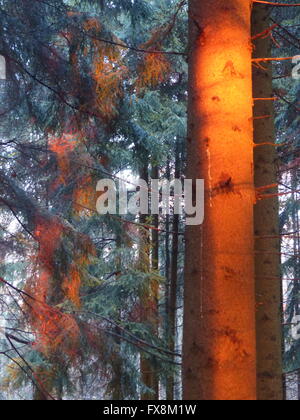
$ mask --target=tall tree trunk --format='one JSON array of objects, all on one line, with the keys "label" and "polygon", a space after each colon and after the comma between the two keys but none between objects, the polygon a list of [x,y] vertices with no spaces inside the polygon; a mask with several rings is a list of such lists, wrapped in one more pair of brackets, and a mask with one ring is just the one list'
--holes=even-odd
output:
[{"label": "tall tree trunk", "polygon": [[184,324],[183,375],[184,399],[207,400],[256,400],[255,292],[254,271],[253,205],[254,201],[253,162],[252,92],[250,33],[251,0],[220,0],[206,1],[190,0],[189,20],[190,34],[189,65],[190,69],[189,84],[187,179],[205,179],[205,220],[203,226],[187,226],[186,238],[185,309]]},{"label": "tall tree trunk", "polygon": [[[283,347],[282,334],[282,294],[280,274],[280,259],[279,214],[279,199],[275,197],[257,201],[254,210],[255,254],[256,295],[257,305],[256,321],[257,353],[257,391],[259,400],[283,400],[283,377],[282,354]],[[255,166],[255,184],[256,188],[276,184],[277,180],[275,163],[276,157],[276,148],[270,145],[263,145],[255,148],[254,158]],[[272,42],[270,36],[257,37],[271,26],[269,21],[270,7],[261,5],[254,5],[252,19],[252,34],[254,38],[254,57],[272,57]],[[273,100],[255,100],[255,116],[271,115],[268,119],[254,119],[254,143],[275,143],[274,109]],[[272,65],[264,65],[265,68],[253,67],[253,98],[269,98],[273,97],[272,80]],[[279,188],[274,188],[267,191],[276,194]]]},{"label": "tall tree trunk", "polygon": [[[153,215],[153,224],[156,229],[152,231],[152,268],[153,272],[159,272],[159,215]],[[155,334],[159,335],[159,314],[158,310],[159,294],[159,285],[155,280],[151,287],[153,319],[154,325],[153,324]],[[153,385],[152,385],[155,392],[154,399],[159,400],[159,375],[154,373],[152,381]],[[158,166],[154,166],[152,170],[152,179],[160,179],[159,170]]]},{"label": "tall tree trunk", "polygon": [[[165,336],[167,340],[169,340],[170,332],[169,320],[170,316],[169,312],[170,310],[170,290],[171,278],[170,271],[171,273],[170,239],[170,225],[171,223],[170,218],[170,214],[166,214],[165,217]],[[165,382],[166,398],[168,400],[173,400],[172,379],[172,374],[167,377]],[[170,158],[168,158],[166,169],[166,178],[169,182],[171,178]]]},{"label": "tall tree trunk", "polygon": [[[167,335],[169,330],[168,324],[169,316],[169,308],[170,286],[170,233],[170,215],[166,213],[165,220],[165,229],[166,233],[165,240],[165,251],[166,255],[165,260],[165,275],[166,279],[165,296],[165,301],[166,321],[166,329]],[[169,182],[171,178],[170,160],[168,158],[166,169],[166,178]]]},{"label": "tall tree trunk", "polygon": [[[158,388],[157,372],[155,372],[155,368],[151,362],[141,354],[141,360],[140,365],[142,382],[144,383],[146,387],[152,390],[152,391],[142,393],[141,398],[143,400],[158,400],[159,389]],[[141,303],[144,313],[142,321],[148,324],[153,330],[154,335],[157,331],[156,320],[157,315],[154,310],[154,300],[152,283],[150,284],[147,294],[141,297]],[[150,235],[148,230],[144,229],[142,232],[142,236],[140,248],[140,269],[146,272],[150,273],[151,268],[150,255]],[[149,180],[149,175],[148,164],[146,164],[140,168],[140,178],[148,182]],[[140,215],[140,224],[146,224],[147,220],[147,215]]]},{"label": "tall tree trunk", "polygon": [[[159,226],[159,215],[153,215],[153,224],[156,229],[152,231],[152,268],[155,272],[159,270],[159,230],[158,232]],[[152,170],[152,179],[159,179],[159,169],[156,165]],[[156,295],[157,299],[158,299],[158,289]]]},{"label": "tall tree trunk", "polygon": [[[168,311],[168,325],[169,343],[169,347],[171,352],[175,353],[176,349],[176,339],[177,309],[177,301],[178,279],[178,257],[179,239],[178,241],[179,223],[180,219],[178,214],[174,214],[173,217],[172,249],[171,263],[170,284],[169,306]],[[175,397],[175,387],[176,375],[173,373],[170,377],[167,384],[167,400],[173,400]],[[175,179],[180,179],[180,157],[179,146],[178,141],[176,145],[175,158]]]},{"label": "tall tree trunk", "polygon": [[[111,399],[114,401],[123,400],[124,396],[122,387],[123,369],[123,363],[121,355],[121,339],[119,338],[123,333],[117,325],[114,329],[116,336],[115,343],[116,341],[117,348],[114,353],[113,358],[114,362],[112,366],[112,376],[110,384],[111,392]],[[115,261],[115,265],[116,273],[122,273],[122,259],[119,253],[118,253]],[[120,250],[122,246],[122,239],[120,234],[116,234],[116,250]],[[118,319],[122,319],[121,309],[118,312]]]},{"label": "tall tree trunk", "polygon": [[[300,250],[300,241],[299,236],[295,235],[293,239],[293,253],[294,257],[293,266],[294,264],[293,276],[296,281],[293,281],[293,291],[295,302],[295,306],[294,313],[295,317],[291,322],[299,323],[298,318],[300,315],[300,280],[299,282],[300,274],[300,260],[299,256]],[[293,170],[291,173],[291,187],[293,192],[292,197],[293,202],[292,223],[292,232],[300,232],[299,227],[300,229],[299,216],[299,212],[297,204],[298,200],[298,193],[296,192],[298,189],[298,176],[297,172]],[[296,373],[297,379],[297,400],[300,400],[300,370]],[[300,326],[297,324],[297,328]]]}]

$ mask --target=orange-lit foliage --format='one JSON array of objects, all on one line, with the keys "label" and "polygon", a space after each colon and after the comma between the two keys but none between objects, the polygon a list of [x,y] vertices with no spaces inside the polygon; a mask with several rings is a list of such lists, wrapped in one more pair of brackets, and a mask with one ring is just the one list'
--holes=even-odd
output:
[{"label": "orange-lit foliage", "polygon": [[89,214],[92,212],[88,209],[94,209],[97,198],[97,194],[96,189],[91,176],[87,176],[82,178],[77,184],[77,188],[73,191],[73,205],[75,213],[82,213]]},{"label": "orange-lit foliage", "polygon": [[142,60],[143,60],[138,69],[138,77],[136,83],[137,89],[149,87],[153,88],[165,81],[169,74],[171,69],[171,64],[163,53],[154,52],[162,50],[162,43],[169,33],[173,26],[173,22],[169,24],[161,26],[152,31],[151,37],[145,43],[140,46],[140,49],[149,51],[148,53],[144,53]]},{"label": "orange-lit foliage", "polygon": [[74,260],[69,269],[68,275],[64,277],[62,285],[62,290],[64,291],[65,295],[76,307],[80,307],[81,304],[80,299],[80,289],[83,279],[84,275],[84,271],[87,266],[91,264],[92,260],[96,253],[94,246],[88,237],[82,234],[79,239],[78,248],[74,250]]},{"label": "orange-lit foliage", "polygon": [[[61,311],[58,306],[68,299],[76,306],[80,307],[80,288],[83,278],[83,270],[90,264],[91,256],[95,254],[93,245],[86,236],[77,234],[72,228],[64,225],[59,219],[38,217],[36,221],[35,237],[39,246],[37,254],[34,261],[35,271],[27,283],[25,290],[33,298],[25,307],[29,320],[36,335],[36,342],[34,346],[41,352],[47,355],[59,350],[72,357],[77,356],[80,332],[76,321],[72,316]],[[70,266],[65,267],[67,274],[57,273],[57,264],[59,251],[65,236],[69,236],[72,241],[74,258]]]},{"label": "orange-lit foliage", "polygon": [[[75,130],[70,123],[69,132],[58,138],[52,138],[49,142],[49,149],[55,153],[58,167],[58,176],[52,184],[52,189],[56,189],[61,185],[67,185],[70,180],[76,180],[76,182],[72,197],[73,207],[76,214],[81,214],[90,215],[94,208],[97,198],[96,188],[91,176],[86,174],[82,175],[77,169],[87,168],[92,167],[93,161],[90,155],[84,150],[82,140],[83,134]],[[80,160],[75,157],[80,155]],[[77,153],[75,155],[75,148]]]},{"label": "orange-lit foliage", "polygon": [[70,315],[64,313],[51,307],[51,306],[44,303],[35,303],[32,308],[31,317],[31,323],[36,333],[36,340],[34,347],[39,351],[48,356],[58,350],[63,351],[71,357],[75,356],[77,354],[79,335],[80,333],[79,328],[74,318]]},{"label": "orange-lit foliage", "polygon": [[94,18],[90,18],[86,20],[84,25],[84,29],[87,31],[96,30],[94,31],[100,32],[101,30],[101,25],[98,19]]},{"label": "orange-lit foliage", "polygon": [[38,242],[39,246],[38,254],[37,258],[40,264],[50,273],[52,273],[53,267],[53,262],[54,254],[62,235],[63,229],[61,223],[57,220],[46,221],[42,218],[39,218],[36,223],[35,236]]},{"label": "orange-lit foliage", "polygon": [[36,272],[33,276],[27,283],[26,291],[34,298],[28,307],[26,306],[31,324],[36,334],[36,340],[35,347],[44,354],[48,354],[63,346],[64,350],[70,354],[78,340],[79,330],[75,320],[69,315],[63,313],[55,308],[50,306],[52,284],[55,266],[54,262],[55,258],[55,253],[61,241],[64,228],[58,219],[54,219],[48,220],[40,216],[36,221],[35,236],[38,242],[39,247],[35,262]]},{"label": "orange-lit foliage", "polygon": [[103,116],[107,118],[112,117],[116,114],[116,106],[119,99],[122,95],[122,82],[126,68],[125,66],[119,65],[120,55],[119,53],[112,53],[106,56],[98,49],[98,55],[95,59],[94,64],[94,72],[93,76],[96,83],[97,101],[98,108]]},{"label": "orange-lit foliage", "polygon": [[[96,84],[97,107],[102,115],[105,119],[111,119],[117,112],[116,107],[120,97],[123,95],[123,82],[124,78],[127,73],[127,69],[123,62],[122,53],[122,47],[106,43],[99,41],[95,38],[93,41],[94,56],[93,65],[93,78]],[[85,24],[85,30],[99,33],[101,30],[101,23],[96,19],[88,19]]]},{"label": "orange-lit foliage", "polygon": [[60,138],[54,138],[50,139],[49,144],[49,149],[54,152],[58,155],[65,154],[73,151],[76,146],[77,140],[75,139],[73,134],[65,134]]},{"label": "orange-lit foliage", "polygon": [[151,87],[152,88],[163,82],[169,74],[171,66],[169,62],[163,54],[157,53],[149,53],[145,55],[143,61],[139,67],[138,72],[138,78],[136,84],[137,88]]},{"label": "orange-lit foliage", "polygon": [[59,172],[59,176],[55,181],[52,186],[53,189],[57,188],[58,186],[62,184],[66,185],[68,177],[70,170],[71,161],[70,159],[70,155],[74,150],[78,144],[78,140],[74,134],[63,134],[63,136],[59,138],[54,138],[50,139],[49,144],[49,149],[56,154],[57,161]]},{"label": "orange-lit foliage", "polygon": [[74,265],[73,265],[70,270],[69,274],[65,278],[62,287],[67,297],[73,302],[76,307],[80,307],[80,297],[79,295],[81,283],[81,278],[80,273],[76,266]]}]

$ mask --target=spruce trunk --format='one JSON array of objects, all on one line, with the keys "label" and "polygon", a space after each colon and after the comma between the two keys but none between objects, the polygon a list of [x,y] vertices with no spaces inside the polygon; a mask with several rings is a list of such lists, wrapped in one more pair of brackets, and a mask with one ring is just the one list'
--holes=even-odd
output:
[{"label": "spruce trunk", "polygon": [[253,205],[254,201],[252,83],[250,29],[251,0],[220,0],[206,1],[190,0],[189,17],[190,34],[189,61],[188,150],[187,179],[205,179],[205,220],[203,226],[187,226],[186,238],[185,303],[183,366],[184,399],[207,400],[256,400],[255,292],[254,271]]},{"label": "spruce trunk", "polygon": [[[180,218],[178,214],[173,214],[172,251],[170,280],[170,294],[169,299],[168,320],[169,348],[171,352],[176,353],[177,325],[177,314],[178,268],[179,235],[179,230]],[[173,372],[168,381],[167,388],[167,400],[175,400],[175,388],[177,375]],[[180,179],[181,174],[180,155],[179,145],[177,140],[175,155],[175,179]]]},{"label": "spruce trunk", "polygon": [[[159,391],[158,376],[153,365],[148,358],[141,354],[140,368],[141,372],[141,378],[143,383],[150,391],[143,392],[141,396],[142,400],[159,400]],[[156,326],[157,314],[154,309],[155,304],[154,301],[155,297],[153,294],[153,285],[149,284],[148,292],[146,295],[141,297],[141,306],[143,309],[144,313],[141,321],[146,323],[153,330],[153,334],[157,334],[157,324]],[[150,252],[150,234],[148,229],[141,229],[140,260],[140,269],[149,274],[151,269]],[[140,168],[140,178],[148,182],[149,182],[148,164],[146,164]],[[140,214],[140,224],[147,224],[147,215]]]},{"label": "spruce trunk", "polygon": [[[278,196],[267,199],[258,200],[254,208],[255,259],[256,293],[257,306],[256,319],[257,351],[257,386],[258,400],[283,400],[282,335],[282,295],[280,273],[280,258],[279,215],[279,203]],[[276,148],[270,144],[275,144],[274,105],[272,100],[267,100],[273,96],[272,79],[272,64],[263,64],[263,68],[257,66],[253,67],[253,98],[265,98],[266,100],[255,100],[255,116],[270,116],[265,119],[254,119],[254,142],[258,145],[255,149],[254,157],[255,165],[255,184],[257,188],[277,184],[276,165]],[[253,54],[255,58],[272,56],[272,41],[270,36],[258,36],[271,26],[269,18],[271,8],[261,5],[254,5],[252,17],[252,32],[254,47]],[[266,192],[274,194],[278,193],[278,188],[272,188]],[[271,143],[266,145],[260,145],[263,143]]]}]

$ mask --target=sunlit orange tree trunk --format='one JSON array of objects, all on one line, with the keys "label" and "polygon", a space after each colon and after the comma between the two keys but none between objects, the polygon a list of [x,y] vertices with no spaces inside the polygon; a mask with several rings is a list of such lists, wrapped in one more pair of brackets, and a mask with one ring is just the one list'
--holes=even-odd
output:
[{"label": "sunlit orange tree trunk", "polygon": [[253,214],[254,192],[253,169],[253,126],[250,27],[251,0],[190,0],[189,20],[190,32],[189,63],[190,70],[189,81],[188,162],[187,178],[205,178],[205,220],[202,226],[188,226],[186,237],[185,321],[183,364],[184,399],[209,400],[256,400],[255,309]]}]

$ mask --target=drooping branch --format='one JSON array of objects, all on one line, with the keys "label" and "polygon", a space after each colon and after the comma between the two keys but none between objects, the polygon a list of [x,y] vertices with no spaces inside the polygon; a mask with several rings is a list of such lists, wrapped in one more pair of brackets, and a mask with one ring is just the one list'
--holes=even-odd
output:
[{"label": "drooping branch", "polygon": [[[101,42],[111,45],[117,46],[121,48],[133,51],[138,53],[149,54],[166,55],[185,56],[188,54],[184,52],[170,51],[166,51],[148,48],[137,47],[132,45],[127,44],[120,40],[112,40],[104,39],[95,35],[89,33],[86,31],[82,34],[92,39]],[[177,19],[178,15],[187,2],[186,0],[179,1],[179,3],[174,14],[173,15],[170,22],[167,27],[167,29],[164,34],[164,39],[170,34],[174,27]],[[164,40],[160,40],[160,44],[161,42]]]},{"label": "drooping branch", "polygon": [[294,108],[299,112],[300,112],[300,108],[299,108],[293,103],[281,95],[277,92],[277,96],[284,102],[290,106]]},{"label": "drooping branch", "polygon": [[28,375],[32,378],[31,379],[35,384],[46,396],[50,398],[50,400],[55,400],[55,399],[45,388],[41,382],[41,381],[36,378],[36,375],[33,369],[30,365],[24,358],[21,354],[20,352],[15,346],[13,342],[13,339],[15,340],[15,338],[11,338],[13,337],[6,333],[6,337],[12,347],[24,364],[28,369],[30,373],[30,376],[24,367],[22,370]]},{"label": "drooping branch", "polygon": [[[182,364],[174,361],[175,360],[170,360],[153,353],[150,351],[144,348],[143,347],[143,352],[144,352],[165,362],[166,363],[172,364],[180,366]],[[111,331],[105,331],[109,334],[125,341],[136,346],[137,344],[132,340],[128,338]]]},{"label": "drooping branch", "polygon": [[35,298],[29,294],[14,286],[13,285],[2,278],[0,276],[0,282],[4,284],[9,287],[15,291],[19,294],[23,295],[31,299],[35,300]]},{"label": "drooping branch", "polygon": [[81,313],[85,313],[100,318],[109,323],[113,325],[123,332],[128,335],[136,341],[141,345],[152,348],[153,349],[163,353],[167,355],[179,357],[181,357],[181,354],[172,352],[168,350],[162,348],[149,343],[141,339],[120,325],[120,324],[101,315],[86,311],[81,311]]},{"label": "drooping branch", "polygon": [[188,54],[184,52],[170,51],[146,49],[139,48],[131,45],[126,44],[122,42],[118,42],[106,39],[104,39],[94,35],[88,34],[85,31],[85,35],[97,41],[105,43],[116,46],[139,53],[149,54],[168,55],[186,56]]},{"label": "drooping branch", "polygon": [[300,43],[300,42],[299,38],[298,38],[288,30],[287,31],[286,27],[280,24],[273,19],[271,18],[270,20],[275,24],[281,29],[289,36],[297,42]]},{"label": "drooping branch", "polygon": [[53,93],[66,105],[74,111],[78,112],[82,114],[86,114],[97,118],[100,116],[90,111],[80,109],[66,100],[63,94],[48,84],[38,78],[37,76],[32,73],[26,68],[18,61],[11,57],[7,58],[12,61],[24,72],[37,83],[46,88]]}]

